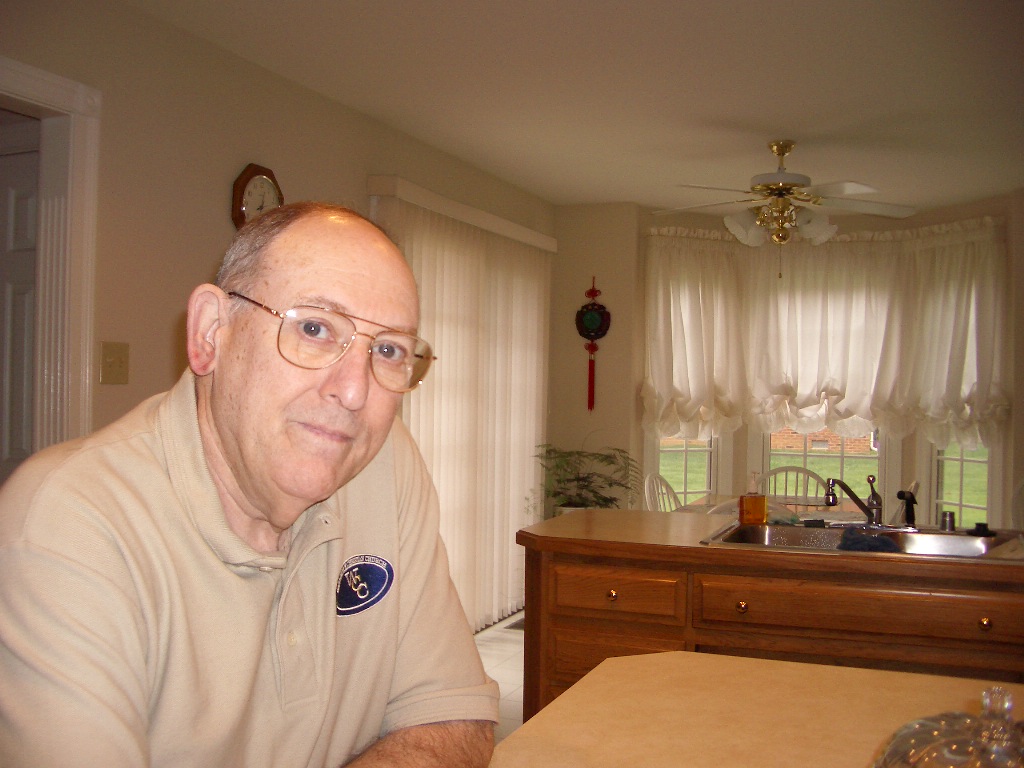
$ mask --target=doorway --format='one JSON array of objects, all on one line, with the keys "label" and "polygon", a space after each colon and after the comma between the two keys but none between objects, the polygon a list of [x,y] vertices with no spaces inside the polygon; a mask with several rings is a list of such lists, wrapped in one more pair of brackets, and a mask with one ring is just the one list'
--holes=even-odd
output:
[{"label": "doorway", "polygon": [[3,323],[0,338],[0,483],[6,480],[14,470],[33,451],[34,397],[34,354],[37,254],[37,222],[39,178],[39,120],[16,112],[0,109],[0,208],[0,317]]},{"label": "doorway", "polygon": [[39,140],[37,201],[32,218],[22,226],[35,226],[35,274],[31,308],[33,323],[31,359],[31,452],[64,440],[86,434],[92,429],[93,307],[99,137],[100,93],[94,89],[0,55],[0,109],[37,120]]}]

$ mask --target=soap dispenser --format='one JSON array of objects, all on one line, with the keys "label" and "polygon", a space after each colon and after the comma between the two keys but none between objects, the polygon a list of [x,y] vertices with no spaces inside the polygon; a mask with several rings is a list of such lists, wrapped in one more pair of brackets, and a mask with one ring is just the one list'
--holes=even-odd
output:
[{"label": "soap dispenser", "polygon": [[747,493],[740,497],[738,504],[740,524],[749,525],[763,525],[767,523],[767,499],[765,495],[758,492],[757,487],[758,474],[752,471]]}]

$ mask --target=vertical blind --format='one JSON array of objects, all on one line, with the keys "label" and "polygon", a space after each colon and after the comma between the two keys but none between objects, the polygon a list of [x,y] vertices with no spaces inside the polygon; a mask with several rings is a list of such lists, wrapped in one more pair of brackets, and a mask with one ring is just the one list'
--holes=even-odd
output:
[{"label": "vertical blind", "polygon": [[550,255],[541,250],[386,195],[375,200],[378,221],[397,242],[412,267],[420,289],[422,319],[419,334],[431,342],[438,357],[425,383],[406,398],[402,415],[417,440],[438,489],[441,511],[441,534],[449,554],[452,576],[471,625],[478,630],[524,606],[524,553],[515,542],[515,533],[529,523],[527,497],[541,482],[534,447],[543,442],[547,373],[547,324],[550,288]]},{"label": "vertical blind", "polygon": [[805,434],[827,427],[844,436],[864,436],[877,426],[896,438],[917,430],[941,448],[953,438],[966,446],[995,441],[1008,418],[1011,400],[1006,329],[1008,268],[1003,228],[988,218],[910,231],[846,236],[821,246],[792,243],[779,250],[772,246],[750,248],[708,233],[664,229],[651,232],[648,248],[648,359],[643,391],[645,422],[660,436],[709,437],[734,430],[744,422],[765,433],[787,426]]}]

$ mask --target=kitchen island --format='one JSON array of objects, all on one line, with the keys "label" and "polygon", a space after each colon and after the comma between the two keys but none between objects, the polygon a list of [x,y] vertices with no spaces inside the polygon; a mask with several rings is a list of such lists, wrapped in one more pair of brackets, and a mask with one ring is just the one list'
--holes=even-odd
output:
[{"label": "kitchen island", "polygon": [[701,543],[731,521],[727,517],[689,512],[664,513],[634,510],[577,510],[519,531],[517,541],[526,548],[526,625],[524,683],[524,720],[532,716],[606,658],[669,651],[686,651],[1024,682],[1024,561],[981,558],[955,558],[882,553],[709,547]]}]

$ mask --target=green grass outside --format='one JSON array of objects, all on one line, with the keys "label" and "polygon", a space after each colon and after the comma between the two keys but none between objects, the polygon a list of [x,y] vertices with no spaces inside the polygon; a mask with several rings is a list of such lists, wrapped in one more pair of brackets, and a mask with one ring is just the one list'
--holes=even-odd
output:
[{"label": "green grass outside", "polygon": [[688,460],[684,460],[685,453],[678,451],[661,451],[660,456],[660,473],[677,492],[681,501],[685,504],[692,502],[710,492],[706,486],[708,453],[704,451],[692,451],[688,453]]},{"label": "green grass outside", "polygon": [[[949,467],[943,470],[942,498],[955,503],[941,505],[941,509],[960,513],[960,519],[956,522],[959,528],[972,528],[976,522],[987,522],[988,449],[983,447],[973,450],[963,450],[963,482],[961,487],[958,462],[954,461],[948,462]],[[958,444],[950,444],[943,455],[959,460],[962,451]],[[962,498],[962,503],[970,506],[958,510],[955,502]],[[943,465],[948,463],[942,460]]]}]

